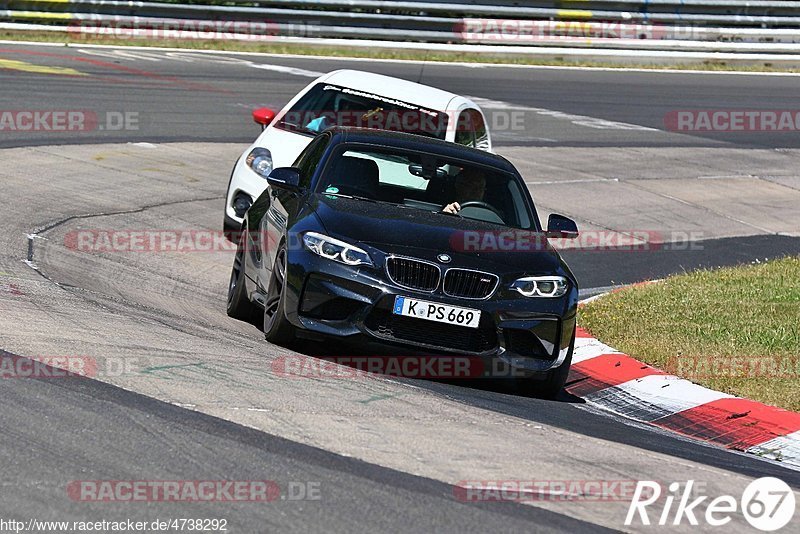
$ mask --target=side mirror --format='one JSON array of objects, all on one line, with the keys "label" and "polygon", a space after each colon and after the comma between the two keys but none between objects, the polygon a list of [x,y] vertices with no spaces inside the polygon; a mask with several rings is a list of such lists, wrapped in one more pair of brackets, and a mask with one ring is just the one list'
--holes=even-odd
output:
[{"label": "side mirror", "polygon": [[556,214],[551,214],[548,219],[547,234],[547,238],[554,238],[573,239],[578,237],[579,233],[576,223],[571,219],[562,215]]},{"label": "side mirror", "polygon": [[263,130],[272,122],[275,117],[276,113],[272,110],[268,108],[259,108],[252,111],[253,120],[258,124],[260,124]]},{"label": "side mirror", "polygon": [[300,188],[299,184],[300,180],[300,176],[299,169],[292,167],[282,167],[273,169],[267,178],[268,184],[272,187],[294,192],[298,192]]}]

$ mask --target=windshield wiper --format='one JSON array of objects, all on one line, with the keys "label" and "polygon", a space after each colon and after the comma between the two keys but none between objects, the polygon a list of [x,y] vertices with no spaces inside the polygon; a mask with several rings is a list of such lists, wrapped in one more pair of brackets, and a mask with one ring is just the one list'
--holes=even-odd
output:
[{"label": "windshield wiper", "polygon": [[323,192],[324,195],[329,196],[341,197],[346,198],[367,201],[375,203],[382,202],[375,199],[355,195],[351,195],[340,193],[329,193]]},{"label": "windshield wiper", "polygon": [[282,126],[286,129],[293,132],[304,133],[313,135],[317,136],[319,132],[309,129],[302,125],[287,122],[283,121],[277,126]]}]

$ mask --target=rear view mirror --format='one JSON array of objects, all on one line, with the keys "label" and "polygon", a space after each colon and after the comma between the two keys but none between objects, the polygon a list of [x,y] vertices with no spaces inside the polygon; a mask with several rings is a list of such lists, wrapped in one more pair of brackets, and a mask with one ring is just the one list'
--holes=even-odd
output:
[{"label": "rear view mirror", "polygon": [[300,174],[298,169],[294,167],[282,167],[273,169],[267,178],[269,185],[274,188],[277,188],[295,192],[299,191]]},{"label": "rear view mirror", "polygon": [[261,125],[263,131],[273,120],[276,114],[274,111],[268,108],[259,108],[252,111],[253,121]]},{"label": "rear view mirror", "polygon": [[429,180],[433,178],[434,174],[438,179],[442,179],[447,176],[447,172],[441,168],[425,169],[423,165],[417,164],[412,164],[408,166],[409,173],[415,176],[423,178]]},{"label": "rear view mirror", "polygon": [[576,223],[571,219],[562,215],[556,214],[551,214],[548,219],[547,234],[547,238],[556,238],[573,239],[578,237],[579,233]]}]

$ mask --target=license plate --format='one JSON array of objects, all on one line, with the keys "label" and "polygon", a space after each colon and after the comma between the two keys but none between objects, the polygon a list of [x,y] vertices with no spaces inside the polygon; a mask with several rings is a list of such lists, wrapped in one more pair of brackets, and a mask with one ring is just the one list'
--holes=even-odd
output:
[{"label": "license plate", "polygon": [[481,311],[477,310],[430,302],[413,299],[408,297],[396,296],[393,311],[394,314],[450,324],[472,328],[477,328],[480,320]]}]

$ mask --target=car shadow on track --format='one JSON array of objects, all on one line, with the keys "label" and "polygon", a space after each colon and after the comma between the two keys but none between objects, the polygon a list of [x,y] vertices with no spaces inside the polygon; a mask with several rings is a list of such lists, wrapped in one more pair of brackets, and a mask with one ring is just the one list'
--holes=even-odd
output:
[{"label": "car shadow on track", "polygon": [[[478,378],[472,370],[487,371],[486,364],[476,362],[465,356],[429,351],[415,351],[411,349],[391,347],[360,338],[356,341],[344,341],[327,339],[323,342],[307,339],[299,339],[289,348],[302,355],[344,365],[360,371],[368,371],[380,376],[451,397],[464,397],[464,400],[474,396],[479,392],[528,399],[535,402],[552,402],[579,404],[586,403],[583,399],[562,390],[555,399],[542,399],[531,397],[520,391],[514,379],[482,376]],[[468,372],[457,373],[459,364],[449,365],[460,359],[462,363],[461,369]],[[401,364],[407,360],[411,360],[412,364],[409,369]]]},{"label": "car shadow on track", "polygon": [[[755,477],[776,476],[800,488],[800,475],[776,464],[738,454],[716,447],[703,445],[630,421],[606,411],[601,413],[583,399],[563,390],[554,401],[528,397],[520,394],[508,380],[415,378],[400,377],[388,375],[388,379],[409,385],[429,392],[451,402],[456,402],[502,416],[514,417],[528,421],[534,426],[550,426],[594,438],[606,440],[689,460]],[[289,348],[299,356],[322,360],[343,355],[354,356],[397,355],[398,351],[366,343],[348,343],[327,339],[323,341],[299,340]],[[399,355],[408,355],[408,351],[400,351]]]}]

